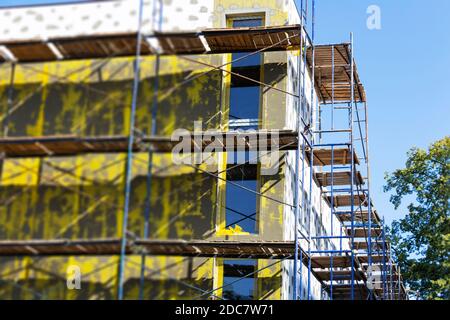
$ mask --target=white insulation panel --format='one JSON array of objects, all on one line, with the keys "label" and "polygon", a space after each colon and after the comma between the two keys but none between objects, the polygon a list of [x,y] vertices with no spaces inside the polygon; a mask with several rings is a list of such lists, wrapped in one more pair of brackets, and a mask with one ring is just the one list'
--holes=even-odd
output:
[{"label": "white insulation panel", "polygon": [[[7,8],[0,9],[0,41],[43,40],[56,37],[72,37],[86,35],[96,35],[135,32],[138,27],[140,0],[113,0],[109,1],[90,1],[85,3]],[[162,21],[162,31],[193,31],[212,27],[212,16],[214,4],[214,0],[163,0]],[[144,0],[142,31],[149,34],[154,30],[160,30],[160,18],[159,1],[151,0]]]}]

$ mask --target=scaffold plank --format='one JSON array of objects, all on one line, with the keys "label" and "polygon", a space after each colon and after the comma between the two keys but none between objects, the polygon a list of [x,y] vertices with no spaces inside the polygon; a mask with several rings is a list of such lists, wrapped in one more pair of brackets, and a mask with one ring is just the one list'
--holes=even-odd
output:
[{"label": "scaffold plank", "polygon": [[[318,279],[322,281],[331,281],[331,277],[333,277],[333,281],[339,281],[350,280],[352,275],[351,270],[333,270],[333,272],[330,271],[332,270],[325,270],[321,269],[323,270],[315,270],[315,274]],[[357,270],[354,272],[355,280],[364,280],[367,278],[366,277],[363,271]]]},{"label": "scaffold plank", "polygon": [[[19,157],[39,157],[60,156],[71,155],[94,152],[99,153],[122,152],[127,150],[127,145],[128,138],[125,136],[117,136],[81,137],[63,136],[31,137],[8,137],[0,139],[0,152],[6,157],[14,158]],[[136,144],[134,148],[136,152],[138,148]]]},{"label": "scaffold plank", "polygon": [[[322,103],[343,102],[349,102],[352,100],[351,91],[351,74],[350,43],[342,43],[340,44],[319,45],[315,46],[315,82],[320,99]],[[366,97],[365,90],[361,82],[355,64],[354,69],[354,100],[357,102],[366,102]],[[310,47],[307,52],[308,65],[312,66],[312,50]],[[333,47],[334,49],[334,68],[333,63]],[[333,69],[334,71],[334,80],[333,77]]]},{"label": "scaffold plank", "polygon": [[[384,262],[383,258],[384,259],[388,259],[387,258],[380,254],[373,254],[371,256],[370,255],[371,259],[372,264],[379,264]],[[358,261],[362,264],[367,264],[369,263],[369,256],[367,255],[357,255],[357,257]]]},{"label": "scaffold plank", "polygon": [[[127,254],[144,254],[155,256],[209,257],[234,258],[265,259],[293,259],[295,248],[294,242],[278,241],[228,241],[190,240],[140,240],[128,241]],[[62,239],[58,240],[0,240],[0,256],[62,256],[71,255],[75,256],[104,255],[118,255],[120,252],[120,239],[95,239],[77,240]],[[307,255],[303,250],[302,255],[306,261]]]},{"label": "scaffold plank", "polygon": [[[330,148],[325,148],[321,149],[313,149],[314,157],[314,166],[320,166],[341,165],[349,165],[352,163],[351,152],[350,148],[334,148],[333,150]],[[360,164],[359,159],[354,151],[354,162],[356,165]],[[307,150],[307,155],[309,160],[311,155],[309,150]]]},{"label": "scaffold plank", "polygon": [[[276,241],[215,241],[199,240],[195,241],[173,240],[136,240],[134,244],[139,247],[141,252],[144,252],[149,255],[200,257],[238,258],[261,259],[293,259],[295,250],[294,242]],[[302,255],[306,261],[307,254],[303,251]]]},{"label": "scaffold plank", "polygon": [[[139,239],[128,241],[125,251],[127,255],[144,254],[152,256],[170,256],[202,258],[247,259],[260,259],[281,260],[294,258],[295,244],[291,241],[239,241],[217,240],[148,240]],[[121,240],[117,238],[108,239],[70,240],[66,239],[50,240],[0,240],[0,256],[6,257],[43,256],[104,256],[119,255],[121,248]],[[311,256],[312,274],[320,281],[331,281],[330,256]],[[351,274],[351,270],[334,270],[336,268],[351,268],[351,255],[333,256],[333,280],[333,281],[344,280],[344,278]],[[354,256],[355,280],[365,280],[365,275],[361,263],[367,263],[368,257],[364,255]],[[308,256],[306,252],[300,249],[304,264],[308,264]],[[374,264],[382,260],[381,256],[371,256]]]},{"label": "scaffold plank", "polygon": [[[347,255],[335,255],[334,254],[332,264],[331,261],[331,255],[326,255],[328,256],[311,256],[311,267],[315,269],[329,269],[331,265],[334,268],[347,268],[351,267],[351,256]],[[355,264],[356,266],[356,262],[355,260]]]},{"label": "scaffold plank", "polygon": [[[356,250],[367,250],[369,246],[367,240],[363,241],[354,241],[353,244],[353,248]],[[370,242],[372,243],[372,250],[376,252],[379,252],[383,250],[383,242],[377,241],[373,240],[375,241]],[[385,246],[384,244],[386,250],[389,250],[389,242],[385,242]]]},{"label": "scaffold plank", "polygon": [[[355,210],[354,215],[354,221],[367,223],[369,220],[369,215],[368,210],[362,210],[362,211],[358,209],[359,210]],[[336,215],[341,222],[351,222],[352,218],[352,214],[350,212],[346,211],[340,211],[342,212],[337,211],[339,212],[335,212]],[[371,221],[374,224],[380,224],[381,220],[376,210],[372,210]]]},{"label": "scaffold plank", "polygon": [[[149,136],[137,137],[133,145],[133,152],[144,151],[150,149],[156,152],[171,152],[178,143],[186,143],[187,151],[192,152],[204,151],[207,146],[214,147],[215,151],[258,150],[266,151],[275,150],[294,150],[297,145],[297,133],[290,131],[267,131],[261,130],[249,132],[240,131],[218,132],[207,132],[197,133],[187,136],[180,136],[175,139],[169,137]],[[10,137],[0,138],[0,152],[5,157],[13,158],[24,157],[37,157],[66,156],[87,153],[113,153],[126,152],[128,148],[128,136],[109,136],[83,137],[62,135],[60,136],[32,137]]]},{"label": "scaffold plank", "polygon": [[[369,294],[369,290],[366,284],[362,283],[355,283],[353,289],[351,285],[352,284],[333,284],[332,288],[333,296],[333,300],[350,300],[351,296],[352,290],[354,290],[354,296],[355,300],[366,300]],[[329,293],[332,287],[327,286],[326,289]],[[378,295],[383,290],[377,290],[376,294]]]},{"label": "scaffold plank", "polygon": [[[333,255],[329,254],[327,255],[315,256],[311,256],[311,264],[312,268],[317,269],[330,269],[331,265],[334,268],[352,268],[352,259],[351,255],[347,254],[341,255]],[[353,263],[354,268],[358,268],[362,267],[362,264],[368,264],[368,255],[363,254],[354,255],[354,265]],[[374,254],[376,255],[371,255],[373,263],[381,263],[383,260],[383,256],[378,254]]]},{"label": "scaffold plank", "polygon": [[[333,197],[333,203],[334,207],[350,207],[352,204],[352,199],[351,195],[338,195]],[[368,205],[367,197],[364,195],[354,195],[353,198],[353,204],[355,207],[362,206],[367,207]],[[326,200],[331,204],[331,196],[326,196]]]},{"label": "scaffold plank", "polygon": [[[320,172],[316,173],[316,178],[319,183],[321,187],[331,186],[333,185],[335,186],[350,185],[352,180],[351,178],[352,174],[350,171],[342,172],[337,172]],[[354,179],[354,185],[360,185],[364,184],[364,180],[360,172],[355,172]]]},{"label": "scaffold plank", "polygon": [[[364,238],[368,237],[369,233],[369,228],[367,227],[365,228],[359,227],[355,228],[353,230],[354,237],[359,238]],[[375,238],[375,237],[379,237],[382,233],[382,229],[378,227],[374,228],[371,228],[370,231],[371,236]],[[347,233],[350,237],[352,233],[352,229],[351,228],[347,228]]]},{"label": "scaffold plank", "polygon": [[[270,26],[246,28],[208,29],[199,32],[156,33],[151,35],[147,35],[141,45],[141,55],[145,55],[158,53],[164,55],[212,54],[255,51],[266,48],[266,51],[282,51],[298,49],[300,41],[300,25],[289,25],[287,26]],[[17,62],[36,62],[57,61],[79,59],[108,58],[127,56],[132,56],[136,54],[137,40],[137,33],[116,33],[118,34],[91,35],[72,37],[56,37],[43,40],[34,39],[15,41],[1,41],[0,45],[10,52]]]},{"label": "scaffold plank", "polygon": [[[72,240],[63,239],[59,240],[0,240],[0,256],[47,256],[56,255],[60,256],[83,255],[116,255],[120,253],[120,239],[100,239],[78,240]],[[127,247],[127,252],[131,253],[131,248]]]},{"label": "scaffold plank", "polygon": [[269,47],[268,51],[287,50],[298,48],[300,44],[300,25],[293,25],[289,26],[268,26],[262,27],[240,28],[209,29],[202,32],[203,35],[212,53],[245,52],[258,50]]}]

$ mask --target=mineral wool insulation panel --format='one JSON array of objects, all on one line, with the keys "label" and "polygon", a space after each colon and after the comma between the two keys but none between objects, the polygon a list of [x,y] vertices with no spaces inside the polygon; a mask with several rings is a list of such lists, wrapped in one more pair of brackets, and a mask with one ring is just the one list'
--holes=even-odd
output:
[{"label": "mineral wool insulation panel", "polygon": [[[28,40],[45,40],[49,38],[112,34],[136,32],[138,27],[139,5],[139,0],[117,0],[115,1],[106,1],[85,3],[7,8],[0,9],[0,42],[10,42]],[[212,15],[214,4],[214,0],[173,0],[164,2],[162,31],[179,31],[181,26],[185,31],[194,31],[212,27]],[[146,33],[150,33],[158,25],[159,17],[159,8],[154,9],[153,1],[147,0],[144,2],[142,30]]]}]

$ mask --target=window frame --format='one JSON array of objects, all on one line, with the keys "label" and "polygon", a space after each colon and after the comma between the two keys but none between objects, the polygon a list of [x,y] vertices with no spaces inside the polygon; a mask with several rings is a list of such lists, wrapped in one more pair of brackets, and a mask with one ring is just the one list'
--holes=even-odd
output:
[{"label": "window frame", "polygon": [[[231,163],[226,165],[227,170],[225,186],[224,195],[223,218],[223,223],[226,229],[227,227],[227,207],[229,207],[227,203],[227,181],[242,181],[247,180],[256,181],[256,188],[255,192],[259,192],[261,188],[260,169],[260,163],[256,164],[244,164],[237,167]],[[255,221],[254,233],[248,231],[243,228],[243,232],[248,232],[252,235],[259,235],[260,225],[259,227],[261,206],[260,199],[260,195],[255,194],[256,198],[255,213],[256,213],[254,217]],[[244,169],[244,172],[248,173],[246,169],[250,171],[250,175],[239,177],[238,175],[242,173],[240,169]],[[246,193],[249,193],[249,191],[241,190]],[[242,212],[245,214],[251,214],[254,212],[248,213]],[[230,170],[229,167],[236,167]]]},{"label": "window frame", "polygon": [[[226,271],[227,265],[237,265],[239,266],[238,262],[252,262],[253,268],[253,272],[257,271],[258,265],[258,261],[254,259],[223,259],[222,262],[223,273],[222,274],[222,285],[225,286],[225,279],[226,277],[233,278],[238,278],[240,277],[228,276],[226,275]],[[252,275],[245,278],[246,279],[253,279],[252,294],[253,294],[248,301],[255,300],[256,298],[257,290],[258,286],[257,279],[257,275],[258,274],[254,273]],[[240,264],[243,266],[248,267],[252,264],[248,263],[250,264]],[[224,287],[222,290],[222,297],[224,297],[225,289]],[[240,301],[245,301],[245,299],[244,299]]]},{"label": "window frame", "polygon": [[[226,193],[228,179],[225,173],[221,177],[226,179],[221,188],[218,184],[220,199],[219,213],[216,227],[216,231],[227,226],[227,212],[226,207],[228,207]],[[226,74],[223,88],[224,92],[224,98],[222,102],[222,108],[224,115],[222,125],[226,131],[230,130],[230,121],[229,112],[231,108],[230,104],[231,96],[231,74]],[[248,13],[230,14],[226,14],[225,17],[227,27],[232,27],[235,20],[242,20],[261,19],[261,26],[265,26],[266,22],[266,12],[246,12]],[[256,205],[255,226],[254,233],[250,233],[251,236],[260,236],[260,220],[261,200],[259,195],[256,195]],[[259,85],[258,114],[258,124],[256,127],[258,131],[262,127],[263,111],[263,89],[261,85]],[[257,165],[256,184],[256,192],[260,192],[262,184],[260,176],[260,164],[258,160]],[[223,156],[219,172],[227,169],[228,165],[230,165],[228,151]],[[260,70],[260,81],[264,83],[264,55],[261,53]],[[232,67],[231,63],[232,59],[232,54],[227,54],[224,63],[229,63],[226,68],[227,71],[231,71]]]},{"label": "window frame", "polygon": [[[259,90],[258,109],[258,119],[242,119],[237,121],[230,121],[231,103],[231,93],[232,87],[231,80],[232,76],[230,74],[230,79],[227,90],[229,98],[228,99],[229,103],[228,108],[227,127],[230,128],[237,129],[254,126],[254,121],[256,120],[256,126],[257,130],[261,129],[262,125],[263,113],[263,89],[261,85],[258,86]],[[233,22],[237,20],[239,21],[248,20],[261,20],[261,26],[265,26],[266,22],[265,13],[261,12],[262,13],[251,13],[229,14],[226,15],[226,24],[229,28],[233,27]],[[263,83],[264,81],[264,54],[260,52],[260,72],[259,81]],[[228,62],[232,61],[232,54],[229,54]],[[227,68],[230,72],[232,68],[231,62]],[[232,125],[233,122],[237,125]]]}]

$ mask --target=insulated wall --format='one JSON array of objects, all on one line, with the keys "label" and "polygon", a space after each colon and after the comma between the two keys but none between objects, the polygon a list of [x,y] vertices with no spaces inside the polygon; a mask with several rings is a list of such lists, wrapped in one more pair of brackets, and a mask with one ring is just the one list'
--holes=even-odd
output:
[{"label": "insulated wall", "polygon": [[[1,239],[63,239],[114,238],[120,237],[124,195],[125,154],[92,154],[74,157],[11,159],[2,160],[0,234]],[[131,100],[133,60],[124,58],[107,61],[86,61],[19,65],[15,67],[13,87],[10,83],[12,68],[6,65],[1,66],[2,126],[4,135],[19,137],[65,135],[96,136],[128,134]],[[115,298],[117,272],[117,257],[89,258],[30,258],[1,259],[2,297],[21,298],[41,297],[46,298]],[[214,228],[215,179],[188,168],[173,166],[170,155],[155,155],[152,186],[150,232],[154,238],[171,238],[200,239]],[[211,73],[178,89],[176,94],[167,94],[186,74],[204,71],[196,66],[187,65],[173,58],[163,58],[159,81],[157,133],[170,132],[175,128],[191,128],[194,120],[211,119],[219,111],[220,79],[217,73]],[[156,297],[164,291],[166,295],[158,298],[190,297],[189,290],[176,289],[180,284],[170,278],[187,278],[189,282],[199,282],[198,286],[212,286],[210,262],[200,258],[190,263],[174,258],[147,258],[148,270],[163,269],[163,280],[159,275],[151,287]],[[139,236],[143,234],[143,210],[145,206],[148,159],[147,153],[135,154],[133,162],[132,203],[128,231]],[[154,90],[154,57],[147,57],[142,64],[142,74],[135,128],[145,133],[149,133]],[[66,287],[66,269],[68,265],[78,265],[82,270],[82,290],[69,291]],[[126,289],[131,298],[137,286],[131,266],[127,270]],[[211,127],[217,127],[213,119],[208,122]],[[12,103],[7,101],[12,91]]]},{"label": "insulated wall", "polygon": [[[6,159],[1,162],[0,225],[0,239],[54,239],[119,238],[122,234],[126,154],[91,154],[82,156],[15,159]],[[0,64],[0,106],[2,135],[11,137],[64,135],[95,136],[129,135],[133,79],[133,57],[95,60],[16,65],[14,70],[10,63]],[[286,169],[287,153],[280,152],[280,168],[275,174],[258,177],[258,192],[267,196],[258,196],[258,234],[229,233],[224,226],[224,203],[226,182],[188,166],[174,165],[170,154],[153,155],[149,233],[151,239],[284,240],[291,238],[285,234],[292,228],[290,212],[285,205],[293,202],[289,189],[292,178]],[[227,73],[173,56],[162,57],[156,82],[156,56],[142,59],[136,115],[136,134],[150,134],[153,108],[157,108],[155,123],[157,135],[169,136],[177,129],[193,130],[195,121],[202,121],[204,129],[227,129],[229,106],[230,77]],[[115,299],[117,290],[118,257],[50,257],[4,258],[0,260],[0,299]],[[80,5],[41,7],[0,10],[0,14],[11,22],[0,27],[21,39],[62,35],[79,36],[91,30],[103,33],[135,30],[138,6],[131,1],[109,1],[99,4]],[[164,31],[172,31],[183,25],[188,30],[226,27],[228,18],[242,15],[263,16],[266,25],[282,25],[299,22],[292,17],[293,1],[180,0],[172,1],[164,0],[163,17],[151,15],[153,2],[145,1],[144,30],[149,32],[160,20]],[[167,257],[146,257],[145,268],[144,298],[149,299],[177,299],[210,298],[202,292],[223,286],[223,259]],[[129,237],[142,237],[148,187],[148,153],[142,152],[133,157],[131,204],[128,228]],[[261,87],[261,127],[267,129],[291,129],[290,116],[293,108],[287,95],[270,87]],[[282,279],[291,277],[286,268],[272,260],[259,260],[256,267],[263,270],[256,275],[255,299],[288,299]],[[262,81],[275,88],[290,91],[287,53],[263,53]],[[126,261],[125,278],[125,298],[137,298],[139,294],[141,266],[141,256],[129,256]],[[68,290],[66,283],[68,266],[78,266],[81,271],[81,290]],[[231,60],[231,55],[189,57],[217,67]],[[218,155],[218,170],[226,167],[224,155]],[[37,24],[36,29],[23,29],[31,20]],[[60,17],[71,16],[64,24],[55,22]],[[98,17],[91,13],[101,9],[105,16]],[[221,296],[220,288],[215,294]]]}]

